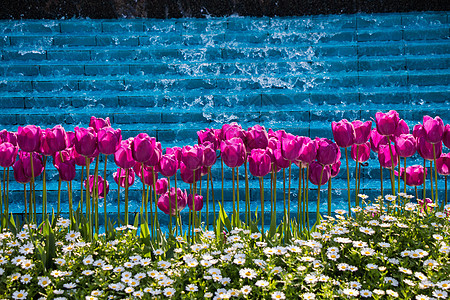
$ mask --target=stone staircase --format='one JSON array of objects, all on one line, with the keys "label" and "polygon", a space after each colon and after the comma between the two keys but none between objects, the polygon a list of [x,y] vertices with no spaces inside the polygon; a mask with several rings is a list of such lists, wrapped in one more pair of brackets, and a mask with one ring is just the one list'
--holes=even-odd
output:
[{"label": "stone staircase", "polygon": [[[236,121],[246,128],[258,124],[275,129],[283,129],[294,134],[332,138],[331,122],[345,118],[367,120],[374,117],[377,111],[397,110],[411,128],[426,114],[441,116],[446,124],[450,121],[450,67],[449,12],[444,12],[417,13],[336,15],[289,18],[249,18],[240,17],[197,19],[143,20],[28,20],[0,21],[0,127],[15,131],[19,125],[35,124],[44,128],[62,124],[68,131],[77,126],[88,126],[90,116],[109,117],[113,127],[122,129],[123,139],[144,132],[156,137],[164,147],[197,143],[196,132],[206,127],[219,128],[225,123]],[[377,158],[373,157],[362,171],[361,191],[373,196],[379,194],[379,172]],[[346,195],[345,162],[333,183],[333,208],[346,208]],[[11,209],[16,212],[22,211],[22,185],[10,182]],[[112,177],[115,168],[112,159],[107,168],[111,189],[108,199],[108,210],[115,213],[117,193]],[[58,173],[49,164],[48,187],[51,204],[55,205]],[[252,208],[256,209],[259,202],[258,182],[251,180]],[[213,172],[216,199],[220,199],[220,167],[214,167]],[[130,211],[140,206],[140,184],[136,181],[131,195],[137,200],[131,204]],[[293,167],[292,200],[296,203],[299,168]],[[231,171],[226,168],[226,199],[231,200]],[[315,211],[316,191],[310,191],[310,211]],[[240,182],[241,199],[244,199],[244,181],[242,168]],[[408,164],[424,162],[416,157],[408,160]],[[385,171],[385,189],[391,186]],[[38,178],[37,189],[42,188],[42,179]],[[354,163],[350,161],[350,171],[354,174]],[[277,186],[283,187],[280,173]],[[65,203],[67,197],[64,190],[61,197]],[[268,185],[266,199],[270,197]],[[321,209],[327,210],[324,202]],[[74,188],[81,184],[74,182]]]}]

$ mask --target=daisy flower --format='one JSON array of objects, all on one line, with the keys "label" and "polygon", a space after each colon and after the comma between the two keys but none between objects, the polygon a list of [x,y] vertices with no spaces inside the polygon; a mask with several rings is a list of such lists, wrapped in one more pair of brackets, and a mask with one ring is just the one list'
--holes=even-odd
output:
[{"label": "daisy flower", "polygon": [[185,290],[188,292],[197,292],[198,290],[198,289],[197,285],[193,284],[190,284],[186,286]]},{"label": "daisy flower", "polygon": [[285,294],[283,292],[279,291],[274,291],[276,292],[272,293],[271,298],[275,300],[282,299],[286,299]]},{"label": "daisy flower", "polygon": [[348,296],[357,297],[359,295],[359,291],[355,289],[347,288],[343,290],[343,293]]},{"label": "daisy flower", "polygon": [[250,286],[246,285],[241,288],[241,293],[244,295],[249,295],[251,293],[252,289]]},{"label": "daisy flower", "polygon": [[265,287],[269,286],[269,282],[265,280],[258,280],[255,284],[256,286],[261,287]]},{"label": "daisy flower", "polygon": [[252,279],[256,278],[257,274],[253,269],[248,268],[244,268],[239,271],[241,278],[247,278],[251,280]]},{"label": "daisy flower", "polygon": [[25,290],[21,290],[19,291],[15,291],[12,296],[13,299],[26,299],[28,294]]}]

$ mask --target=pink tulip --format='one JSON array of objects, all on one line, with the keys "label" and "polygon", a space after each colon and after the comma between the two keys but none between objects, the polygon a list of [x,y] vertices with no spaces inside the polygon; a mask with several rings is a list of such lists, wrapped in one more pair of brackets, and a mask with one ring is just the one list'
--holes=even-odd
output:
[{"label": "pink tulip", "polygon": [[206,128],[205,130],[199,131],[197,132],[198,138],[198,144],[204,144],[205,142],[209,142],[213,145],[213,149],[216,150],[220,147],[220,141],[216,134],[215,130],[213,129]]},{"label": "pink tulip", "polygon": [[75,179],[76,173],[75,160],[73,159],[69,159],[63,161],[56,165],[56,167],[59,173],[60,179],[63,181],[71,181]]},{"label": "pink tulip", "polygon": [[[418,186],[423,185],[424,179],[424,171],[425,173],[425,178],[427,175],[427,169],[420,165],[413,165],[406,168],[406,184],[409,186]],[[405,178],[404,177],[401,173],[401,178]]]},{"label": "pink tulip", "polygon": [[315,160],[317,156],[317,145],[316,140],[312,140],[308,137],[305,137],[301,136],[300,139],[301,147],[299,153],[299,160],[304,163],[308,164]]},{"label": "pink tulip", "polygon": [[155,190],[157,195],[161,195],[167,192],[168,188],[168,182],[167,178],[164,178],[157,180],[155,184]]},{"label": "pink tulip", "polygon": [[4,142],[0,144],[0,166],[4,168],[8,168],[14,165],[18,152],[18,148],[12,144],[8,142]]},{"label": "pink tulip", "polygon": [[[98,188],[99,198],[105,198],[109,191],[109,183],[106,179],[105,181],[101,176],[98,176]],[[89,191],[92,196],[93,192],[93,191],[95,183],[95,177],[94,175],[90,175],[89,178]],[[86,189],[87,182],[87,178],[84,182],[84,185]]]},{"label": "pink tulip", "polygon": [[416,150],[416,144],[417,146],[416,140],[412,134],[402,134],[396,138],[395,141],[395,147],[397,154],[401,157],[410,157],[415,154]]},{"label": "pink tulip", "polygon": [[[35,178],[39,176],[43,171],[44,168],[42,160],[42,156],[38,153],[34,152],[32,158],[33,156],[33,166],[34,176]],[[21,151],[19,154],[20,159],[23,161],[24,167],[24,171],[26,176],[31,178],[33,174],[32,175],[30,157],[30,153],[28,152]]]},{"label": "pink tulip", "polygon": [[8,142],[12,144],[17,147],[17,134],[14,132],[10,132],[5,129],[0,131],[0,141],[3,142]]},{"label": "pink tulip", "polygon": [[75,145],[75,138],[76,140],[75,132],[70,131],[66,131],[66,143],[67,147],[65,148],[73,148]]},{"label": "pink tulip", "polygon": [[203,149],[201,146],[197,145],[191,146],[187,145],[182,148],[181,159],[181,160],[185,165],[187,168],[193,171],[198,169],[202,167],[203,166],[204,158]]},{"label": "pink tulip", "polygon": [[444,130],[445,127],[441,118],[437,116],[434,119],[427,115],[423,117],[423,125],[425,133],[425,140],[428,142],[432,144],[436,144],[441,142],[443,138]]},{"label": "pink tulip", "polygon": [[99,129],[97,134],[98,138],[98,146],[99,152],[106,155],[110,155],[115,153],[119,148],[122,140],[121,129],[114,130],[113,128],[109,127]]},{"label": "pink tulip", "polygon": [[[351,155],[352,159],[360,163],[366,162],[370,157],[371,146],[370,142],[366,142],[366,143],[360,145],[356,145],[356,144],[351,147]],[[356,156],[356,152],[358,152],[358,159]],[[357,148],[358,146],[358,150]]]},{"label": "pink tulip", "polygon": [[284,158],[285,159],[292,162],[293,161],[297,160],[299,158],[300,152],[302,145],[301,143],[302,141],[299,136],[295,136],[291,134],[287,134],[286,136],[281,138],[280,143],[281,141],[281,153]]},{"label": "pink tulip", "polygon": [[140,163],[136,163],[133,168],[134,171],[137,176],[143,181],[145,185],[153,186],[153,173],[154,171],[155,180],[155,184],[157,179],[158,181],[158,175],[157,171],[158,171],[155,167],[152,171],[152,167],[146,166],[144,164],[144,177],[142,177],[142,164]]},{"label": "pink tulip", "polygon": [[159,162],[159,170],[161,174],[167,177],[170,177],[175,175],[178,169],[178,166],[176,158],[174,154],[165,154],[164,156],[163,154]]},{"label": "pink tulip", "polygon": [[281,151],[282,153],[281,149],[276,149],[272,151],[274,152],[273,153],[275,158],[275,163],[277,167],[277,169],[280,168],[278,169],[284,168],[288,168],[290,164],[290,162],[283,157]]},{"label": "pink tulip", "polygon": [[397,127],[392,138],[394,139],[402,134],[409,134],[410,132],[409,126],[407,124],[403,119],[400,119],[397,125]]},{"label": "pink tulip", "polygon": [[426,133],[425,132],[424,128],[422,124],[416,124],[413,129],[413,135],[416,139],[420,138],[424,138]]},{"label": "pink tulip", "polygon": [[18,126],[17,141],[20,149],[26,152],[35,152],[39,151],[40,140],[41,132],[41,128],[37,126],[33,125],[28,125],[24,127]]},{"label": "pink tulip", "polygon": [[[75,152],[73,148],[69,148],[62,151],[55,153],[52,156],[53,160],[53,164],[57,169],[57,167],[60,163],[65,161],[74,160],[74,163],[76,163],[74,154]],[[83,156],[84,162],[85,160]]]},{"label": "pink tulip", "polygon": [[[201,211],[201,210],[203,207],[203,196],[196,194],[195,195],[194,199],[195,203],[195,211]],[[192,194],[189,194],[188,197],[187,202],[190,210],[193,210],[194,208],[193,198]]]},{"label": "pink tulip", "polygon": [[383,136],[378,133],[377,129],[373,129],[370,134],[370,138],[371,150],[377,153],[378,153],[378,150],[381,145],[386,145],[388,144],[388,140],[386,136]]},{"label": "pink tulip", "polygon": [[268,144],[269,137],[267,132],[263,126],[258,125],[254,125],[253,127],[248,128],[247,132],[245,132],[246,140],[246,147],[247,151],[251,151],[253,149],[263,149],[267,148]]},{"label": "pink tulip", "polygon": [[393,164],[392,162],[390,153],[390,149],[388,145],[382,145],[379,147],[378,158],[379,162],[382,167],[390,169],[395,167],[398,163],[398,157],[394,146],[391,147],[392,151],[393,160]]},{"label": "pink tulip", "polygon": [[241,166],[245,162],[246,150],[243,141],[239,138],[234,138],[222,141],[221,146],[221,157],[223,161],[228,167],[232,168]]},{"label": "pink tulip", "polygon": [[208,142],[207,142],[202,145],[203,149],[204,159],[203,165],[207,167],[210,167],[215,164],[217,159],[216,150],[214,149],[214,145]]},{"label": "pink tulip", "polygon": [[336,143],[333,142],[328,139],[324,138],[316,138],[317,148],[317,161],[322,164],[325,165],[331,165],[337,162],[340,158],[340,156],[338,157],[339,152],[340,154],[339,148]]},{"label": "pink tulip", "polygon": [[94,129],[95,132],[97,132],[101,129],[107,127],[111,127],[111,125],[109,117],[105,118],[107,119],[97,118],[93,116],[92,116],[90,120],[89,127]]},{"label": "pink tulip", "polygon": [[31,176],[27,176],[25,173],[24,166],[25,168],[23,160],[20,158],[13,164],[14,176],[15,180],[19,183],[25,184],[30,182],[31,180]]},{"label": "pink tulip", "polygon": [[363,122],[359,120],[356,120],[352,122],[352,123],[355,130],[355,144],[360,145],[366,143],[369,139],[372,127],[372,121],[367,121],[363,123]]},{"label": "pink tulip", "polygon": [[233,138],[239,138],[243,141],[245,141],[245,132],[240,125],[234,122],[230,124],[225,124],[223,125],[220,133],[220,137],[221,141],[229,140]]},{"label": "pink tulip", "polygon": [[40,143],[39,150],[38,152],[46,156],[50,156],[54,154],[55,152],[50,146],[48,142],[49,131],[52,130],[48,128],[44,130],[42,130],[40,138]]},{"label": "pink tulip", "polygon": [[437,172],[442,175],[450,175],[450,153],[446,153],[448,154],[442,154],[436,161]]},{"label": "pink tulip", "polygon": [[90,128],[83,128],[75,127],[75,148],[78,154],[89,157],[92,157],[98,150],[97,146],[98,142],[97,139],[97,135],[93,128],[89,127]]},{"label": "pink tulip", "polygon": [[[325,165],[325,166],[315,161],[310,164],[309,169],[309,178],[310,182],[316,185],[319,185],[319,181],[323,185],[327,183],[331,176],[331,172],[330,167],[329,165]],[[322,170],[323,167],[322,181],[321,182],[320,180],[320,177]]]},{"label": "pink tulip", "polygon": [[448,148],[450,148],[450,124],[447,124],[444,129],[443,137],[443,141],[444,145]]},{"label": "pink tulip", "polygon": [[332,178],[336,177],[339,173],[340,171],[341,161],[339,160],[338,162],[332,165],[331,166],[331,172],[330,170],[331,174],[331,178]]},{"label": "pink tulip", "polygon": [[[181,179],[185,182],[189,184],[195,183],[194,182],[194,176],[193,171],[187,168],[184,163],[181,163],[180,170]],[[202,171],[200,169],[195,172],[195,180],[196,182],[200,180]]]},{"label": "pink tulip", "polygon": [[[417,151],[421,157],[427,160],[433,160],[434,158],[433,148],[433,144],[427,142],[425,138],[423,137],[417,139]],[[440,157],[442,152],[442,143],[440,142],[435,144],[436,158]]]},{"label": "pink tulip", "polygon": [[177,163],[177,167],[179,170],[181,163],[181,158],[182,148],[178,147],[179,146],[175,146],[171,148],[170,147],[166,148],[166,154],[173,154],[175,156]]},{"label": "pink tulip", "polygon": [[131,145],[132,143],[132,138],[129,139],[121,142],[119,149],[115,152],[114,156],[114,160],[117,166],[124,169],[132,168],[135,164],[136,163],[134,159],[133,158]]},{"label": "pink tulip", "polygon": [[376,115],[376,127],[379,134],[385,136],[390,136],[394,134],[399,122],[399,116],[397,112],[392,110],[387,113],[377,112]]},{"label": "pink tulip", "polygon": [[[119,168],[116,170],[118,171],[113,173],[113,177],[115,182],[119,185],[119,182],[121,187],[125,188],[126,182],[126,170],[121,168]],[[135,173],[133,169],[129,169],[128,172],[128,186],[132,186],[134,184],[135,178]]]},{"label": "pink tulip", "polygon": [[151,138],[148,134],[144,133],[139,133],[133,140],[131,146],[133,158],[136,162],[140,162],[143,163],[149,160],[152,154],[156,147],[156,140],[155,138]]},{"label": "pink tulip", "polygon": [[67,148],[67,137],[66,133],[64,129],[61,125],[57,125],[52,128],[48,128],[42,131],[40,145],[40,152],[45,155],[52,155],[53,153],[61,151]]},{"label": "pink tulip", "polygon": [[258,177],[262,177],[268,174],[270,171],[272,161],[269,154],[268,154],[266,150],[260,149],[253,149],[250,154],[248,158],[249,163],[249,167],[250,173],[254,176]]},{"label": "pink tulip", "polygon": [[170,192],[167,192],[160,197],[157,204],[159,209],[165,213],[169,215],[176,216],[178,212],[182,211],[187,205],[187,194],[185,190],[177,189],[177,197],[175,194],[175,188],[171,187]]},{"label": "pink tulip", "polygon": [[332,122],[332,131],[334,139],[337,145],[340,147],[346,148],[354,144],[356,137],[354,125],[352,123],[345,119],[342,120],[338,122]]},{"label": "pink tulip", "polygon": [[[75,161],[75,164],[79,166],[86,166],[86,157],[83,156],[77,153],[75,148],[70,148],[68,149],[72,149],[73,157]],[[94,158],[92,157],[88,157],[89,159],[89,164],[93,162]]]}]

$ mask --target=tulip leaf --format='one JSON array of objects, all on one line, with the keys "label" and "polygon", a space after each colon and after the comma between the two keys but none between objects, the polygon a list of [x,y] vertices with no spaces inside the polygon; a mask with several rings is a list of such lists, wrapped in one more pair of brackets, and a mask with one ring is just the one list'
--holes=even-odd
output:
[{"label": "tulip leaf", "polygon": [[275,210],[273,210],[271,216],[271,221],[270,228],[268,234],[270,238],[273,237],[276,232],[276,214]]},{"label": "tulip leaf", "polygon": [[[8,218],[8,226],[12,233],[15,235],[17,234],[17,230],[13,215],[11,212],[11,216],[9,220]],[[5,219],[7,219],[6,217]]]},{"label": "tulip leaf", "polygon": [[133,228],[137,228],[132,231],[134,236],[135,235],[137,234],[137,229],[139,225],[139,214],[136,214],[133,226],[135,227]]},{"label": "tulip leaf", "polygon": [[223,224],[224,224],[228,231],[231,231],[232,229],[231,223],[229,219],[229,218],[221,205],[222,204],[219,204],[220,208],[219,213],[219,217]]},{"label": "tulip leaf", "polygon": [[144,218],[144,222],[140,225],[140,236],[142,241],[145,245],[149,246],[150,242],[149,235],[150,237],[150,232],[149,230],[147,221]]}]

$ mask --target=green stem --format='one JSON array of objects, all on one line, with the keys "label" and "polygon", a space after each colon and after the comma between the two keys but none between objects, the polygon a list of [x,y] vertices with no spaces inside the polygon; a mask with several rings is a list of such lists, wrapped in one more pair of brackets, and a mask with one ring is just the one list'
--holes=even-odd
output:
[{"label": "green stem", "polygon": [[[7,219],[8,215],[6,213],[6,202],[5,205],[5,211],[3,211],[3,197],[5,186],[5,179],[6,175],[5,173],[5,169],[4,167],[3,178],[3,186],[1,186],[1,179],[0,182],[0,211],[2,214],[4,213],[7,215],[5,216]],[[2,222],[0,222],[1,229],[3,229],[2,225]],[[1,215],[0,218],[1,220]]]},{"label": "green stem", "polygon": [[381,193],[381,197],[384,197],[383,188],[383,169],[380,163],[380,177]]},{"label": "green stem", "polygon": [[216,215],[215,202],[214,191],[213,184],[213,180],[211,172],[211,168],[208,168],[208,172],[210,176],[211,190],[212,201],[213,207],[213,226],[215,225],[216,219]]},{"label": "green stem", "polygon": [[447,179],[448,175],[445,175],[445,199],[444,206],[447,205]]},{"label": "green stem", "polygon": [[209,229],[209,190],[210,172],[210,167],[208,167],[207,176],[207,183],[206,200],[206,227],[208,231]]},{"label": "green stem", "polygon": [[292,163],[293,162],[289,161],[289,170],[288,187],[288,208],[287,221],[287,225],[286,227],[289,231],[290,225],[289,227],[291,216],[291,208],[290,210],[291,204],[291,199],[290,195],[291,185],[291,175]]},{"label": "green stem", "polygon": [[394,196],[396,195],[394,179],[394,170],[395,166],[394,163],[394,159],[391,142],[390,143],[390,138],[391,137],[387,136],[389,145],[390,156],[391,160],[391,165],[390,169],[391,175],[391,185],[392,195]]},{"label": "green stem", "polygon": [[221,167],[222,183],[222,191],[221,189],[222,196],[221,203],[222,209],[224,206],[224,165],[222,157],[221,160]]},{"label": "green stem", "polygon": [[[121,223],[120,220],[120,181],[119,179],[117,194],[118,211],[118,217],[117,215],[119,225]],[[119,168],[118,173],[119,174],[119,178],[120,178],[121,172],[121,168]]]},{"label": "green stem", "polygon": [[29,223],[28,219],[27,210],[27,199],[26,184],[23,184],[24,190],[24,201],[25,215],[25,219],[27,223]]},{"label": "green stem", "polygon": [[173,235],[172,224],[172,203],[170,195],[170,177],[168,177],[168,183],[169,199],[169,236],[171,236]]},{"label": "green stem", "polygon": [[277,176],[276,167],[274,164],[273,170],[274,184],[274,188],[273,205],[274,209],[275,223],[277,222],[277,212],[276,208],[277,196]]},{"label": "green stem", "polygon": [[[145,220],[147,223],[148,225],[148,217],[147,206],[145,194],[146,189],[145,186],[145,182],[146,181],[142,180],[143,187],[142,194],[142,207],[141,211],[145,211]],[[141,163],[141,170],[142,178],[144,178],[144,165],[145,164]],[[128,178],[125,179],[128,180]]]},{"label": "green stem", "polygon": [[424,172],[423,179],[424,179],[423,182],[423,201],[425,201],[426,197],[426,161],[424,158],[423,165]]},{"label": "green stem", "polygon": [[308,233],[310,229],[309,212],[309,164],[307,164],[306,179],[305,178],[306,184],[306,191],[305,196],[306,202],[305,200],[306,210],[306,221],[308,228],[307,226]]},{"label": "green stem", "polygon": [[331,216],[331,206],[332,190],[331,183],[331,179],[330,177],[328,184],[328,216]]},{"label": "green stem", "polygon": [[72,210],[72,197],[71,192],[70,183],[71,182],[67,181],[67,187],[69,203],[69,211],[70,227],[72,228],[73,211]]},{"label": "green stem", "polygon": [[285,224],[287,224],[287,211],[286,194],[286,175],[285,168],[283,168],[283,208],[284,206],[283,214],[284,212],[283,217]]},{"label": "green stem", "polygon": [[303,171],[301,163],[299,165],[299,176],[298,195],[298,201],[297,216],[297,220],[299,227],[301,227],[303,226],[301,221],[300,218],[301,209],[302,189],[302,185]]},{"label": "green stem", "polygon": [[[406,195],[406,157],[404,157],[404,179],[403,177],[404,181],[404,192]],[[400,177],[400,174],[399,175]]]},{"label": "green stem", "polygon": [[433,158],[434,166],[435,184],[435,190],[436,188],[435,197],[435,202],[437,206],[438,204],[438,185],[437,174],[436,157],[436,153],[435,144],[432,144],[433,148]]},{"label": "green stem", "polygon": [[31,172],[32,176],[31,180],[32,188],[32,192],[33,194],[32,199],[34,215],[34,222],[37,222],[36,211],[36,205],[35,188],[35,179],[34,175],[33,158],[33,152],[30,152],[30,156]]},{"label": "green stem", "polygon": [[263,240],[264,240],[264,236],[265,232],[264,227],[264,190],[263,177],[259,177],[260,189],[261,207],[261,223],[262,227],[261,228],[261,232]]},{"label": "green stem", "polygon": [[350,177],[349,172],[348,155],[348,148],[345,148],[346,163],[347,177],[347,184],[348,190],[347,188],[348,200],[348,210],[350,216],[351,210],[351,204],[350,187]]},{"label": "green stem", "polygon": [[[125,180],[125,217],[124,215],[125,221],[125,226],[128,226],[129,224],[128,207],[128,184],[129,186],[128,180]],[[128,178],[129,172],[129,168],[125,169],[125,178]],[[141,175],[144,176],[144,174]]]},{"label": "green stem", "polygon": [[158,218],[157,205],[157,201],[156,186],[156,179],[154,167],[152,167],[153,186],[154,194],[155,210],[154,225],[157,226],[158,226]]},{"label": "green stem", "polygon": [[9,177],[10,175],[9,170],[9,166],[7,169],[7,176],[6,191],[5,208],[6,212],[6,216],[10,215],[9,214]]},{"label": "green stem", "polygon": [[244,161],[245,177],[245,192],[246,210],[246,222],[249,227],[250,224],[251,217],[250,212],[250,200],[249,189],[248,172],[247,163],[247,159],[246,157]]},{"label": "green stem", "polygon": [[[104,219],[105,233],[109,232],[108,231],[107,224],[108,226],[107,219],[107,206],[106,195],[104,195]],[[105,155],[104,172],[104,190],[106,186],[107,166],[107,159],[108,155]]]},{"label": "green stem", "polygon": [[47,156],[44,155],[43,162],[44,166],[43,173],[43,196],[42,211],[42,215],[43,221],[47,221],[48,217],[47,212],[47,199],[46,180],[46,166]]},{"label": "green stem", "polygon": [[[359,161],[358,157],[359,153],[359,145],[357,145],[356,148],[356,157],[355,164],[356,168],[355,173],[355,203],[356,207],[359,207],[358,187],[358,182],[359,178],[358,169]],[[349,210],[349,216],[351,216],[351,210]]]},{"label": "green stem", "polygon": [[239,167],[237,167],[236,170],[236,185],[237,191],[236,195],[237,199],[237,219],[239,222],[240,218],[240,209],[239,200],[240,202],[239,195]]},{"label": "green stem", "polygon": [[[400,174],[401,168],[400,169],[401,161],[400,156],[398,156],[398,179],[397,177],[398,181],[397,190],[400,194],[400,187],[401,189],[400,182],[401,178]],[[405,171],[406,173],[406,170]],[[395,180],[395,177],[394,178]]]},{"label": "green stem", "polygon": [[91,210],[90,195],[90,182],[89,177],[90,161],[89,157],[86,156],[85,158],[86,164],[86,170],[87,180],[86,189],[86,209],[87,217],[89,225],[89,229],[90,231],[89,233],[90,237],[91,242],[92,240],[93,233],[91,213],[90,208]]},{"label": "green stem", "polygon": [[322,177],[323,176],[324,166],[322,166],[321,173],[319,178],[318,187],[317,207],[316,216],[316,224],[319,224],[320,216],[320,192]]},{"label": "green stem", "polygon": [[[182,237],[183,235],[181,219],[181,216],[178,210],[178,204],[177,187],[177,174],[175,174],[175,190],[176,206],[176,212],[179,219],[180,225],[179,223],[180,227],[180,231]],[[169,194],[170,196],[170,191]]]},{"label": "green stem", "polygon": [[435,198],[434,196],[433,179],[433,168],[431,160],[430,162],[430,184],[431,190],[430,188],[431,192],[431,199],[434,203],[435,200],[433,199]]},{"label": "green stem", "polygon": [[235,198],[235,168],[232,168],[232,194],[233,212],[233,222],[234,220],[233,226],[236,226],[236,220],[237,222],[236,215]]},{"label": "green stem", "polygon": [[80,196],[80,213],[82,216],[83,212],[83,182],[84,178],[83,177],[84,170],[84,166],[82,166],[81,173],[81,179],[80,183],[81,181]]},{"label": "green stem", "polygon": [[99,230],[99,221],[98,210],[99,190],[98,170],[99,161],[99,157],[96,157],[95,172],[94,178],[95,182],[94,189],[94,201],[95,221],[95,227],[96,233],[98,236]]}]

